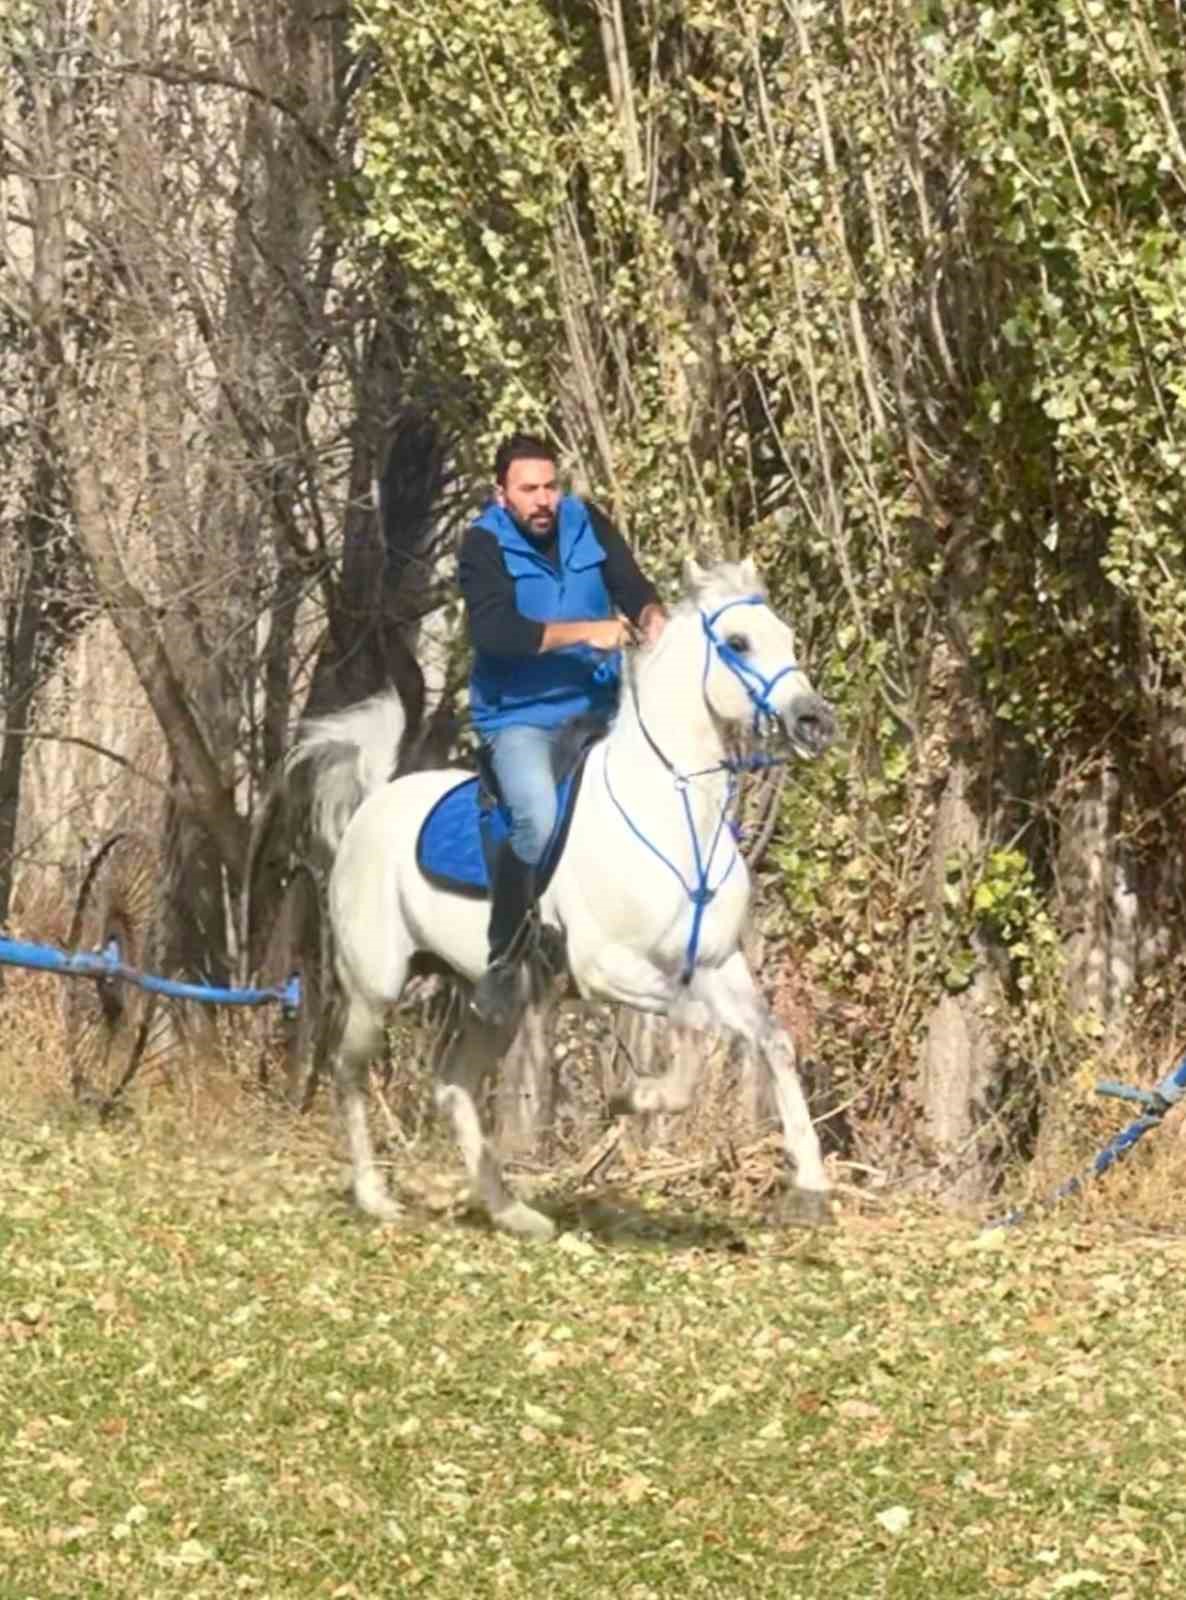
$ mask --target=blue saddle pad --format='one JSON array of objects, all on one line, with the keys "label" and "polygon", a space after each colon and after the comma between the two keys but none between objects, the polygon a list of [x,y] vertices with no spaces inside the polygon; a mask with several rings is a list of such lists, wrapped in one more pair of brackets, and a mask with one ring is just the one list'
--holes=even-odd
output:
[{"label": "blue saddle pad", "polygon": [[[418,868],[438,887],[474,897],[489,897],[493,862],[509,831],[510,817],[506,808],[494,801],[484,789],[482,779],[475,775],[450,788],[434,805],[423,822],[417,841],[416,853]],[[538,874],[537,891],[543,892],[562,851],[584,768],[584,758],[557,783],[557,824]]]}]

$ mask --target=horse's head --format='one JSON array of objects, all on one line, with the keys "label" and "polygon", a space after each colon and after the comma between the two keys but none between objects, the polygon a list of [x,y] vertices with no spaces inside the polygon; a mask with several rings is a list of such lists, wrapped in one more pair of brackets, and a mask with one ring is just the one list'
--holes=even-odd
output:
[{"label": "horse's head", "polygon": [[724,563],[706,569],[688,561],[684,577],[689,600],[698,612],[705,645],[703,695],[714,716],[728,724],[748,724],[756,732],[773,722],[780,723],[796,753],[812,759],[823,753],[835,740],[836,722],[831,705],[815,691],[797,657],[792,629],[772,609],[754,563],[748,559],[740,563]]}]

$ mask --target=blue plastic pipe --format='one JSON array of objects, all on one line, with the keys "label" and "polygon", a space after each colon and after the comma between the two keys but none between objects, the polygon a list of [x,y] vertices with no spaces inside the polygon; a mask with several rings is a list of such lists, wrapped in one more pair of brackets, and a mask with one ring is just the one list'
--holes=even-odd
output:
[{"label": "blue plastic pipe", "polygon": [[298,1011],[301,1001],[300,977],[294,973],[283,985],[262,989],[221,988],[180,982],[140,972],[120,961],[114,949],[101,953],[67,953],[50,946],[0,939],[0,963],[56,973],[64,976],[123,980],[147,991],[178,999],[191,1000],[207,1004],[254,1006],[277,1003],[290,1012]]},{"label": "blue plastic pipe", "polygon": [[[1095,1158],[1086,1173],[1068,1178],[1042,1206],[1048,1207],[1081,1192],[1087,1182],[1102,1176],[1113,1166],[1125,1158],[1144,1135],[1159,1126],[1169,1110],[1186,1096],[1186,1056],[1151,1091],[1108,1080],[1098,1083],[1095,1090],[1099,1094],[1139,1104],[1145,1108],[1142,1115],[1123,1128]],[[993,1227],[1015,1226],[1027,1219],[1029,1208],[1018,1208],[988,1226]]]}]

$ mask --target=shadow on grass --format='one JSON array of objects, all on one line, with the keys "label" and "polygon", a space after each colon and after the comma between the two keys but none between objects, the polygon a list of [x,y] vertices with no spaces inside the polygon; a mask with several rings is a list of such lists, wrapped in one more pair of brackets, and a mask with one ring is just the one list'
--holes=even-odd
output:
[{"label": "shadow on grass", "polygon": [[[810,1249],[811,1240],[826,1238],[829,1228],[806,1228],[784,1222],[777,1200],[763,1210],[742,1217],[722,1215],[700,1206],[690,1208],[675,1197],[643,1197],[620,1188],[607,1187],[594,1195],[563,1189],[540,1189],[531,1194],[529,1202],[553,1221],[559,1232],[584,1236],[603,1246],[622,1251],[694,1252],[744,1256],[760,1247],[765,1255],[781,1240],[798,1255]],[[445,1224],[485,1232],[496,1232],[490,1218],[475,1205],[465,1205]],[[564,1248],[553,1243],[543,1248]]]},{"label": "shadow on grass", "polygon": [[574,1194],[560,1190],[539,1195],[539,1205],[563,1231],[586,1234],[604,1244],[637,1249],[692,1249],[745,1254],[750,1247],[745,1234],[769,1224],[757,1216],[742,1221],[717,1214],[698,1206],[690,1209],[675,1196],[643,1197],[609,1185],[595,1194]]}]

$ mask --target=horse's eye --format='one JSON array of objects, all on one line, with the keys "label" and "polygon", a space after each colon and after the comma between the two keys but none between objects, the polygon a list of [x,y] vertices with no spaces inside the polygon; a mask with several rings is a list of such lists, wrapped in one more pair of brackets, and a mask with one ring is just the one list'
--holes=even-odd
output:
[{"label": "horse's eye", "polygon": [[726,642],[728,648],[736,654],[743,655],[749,652],[751,645],[749,637],[741,633],[735,633],[727,637]]}]

